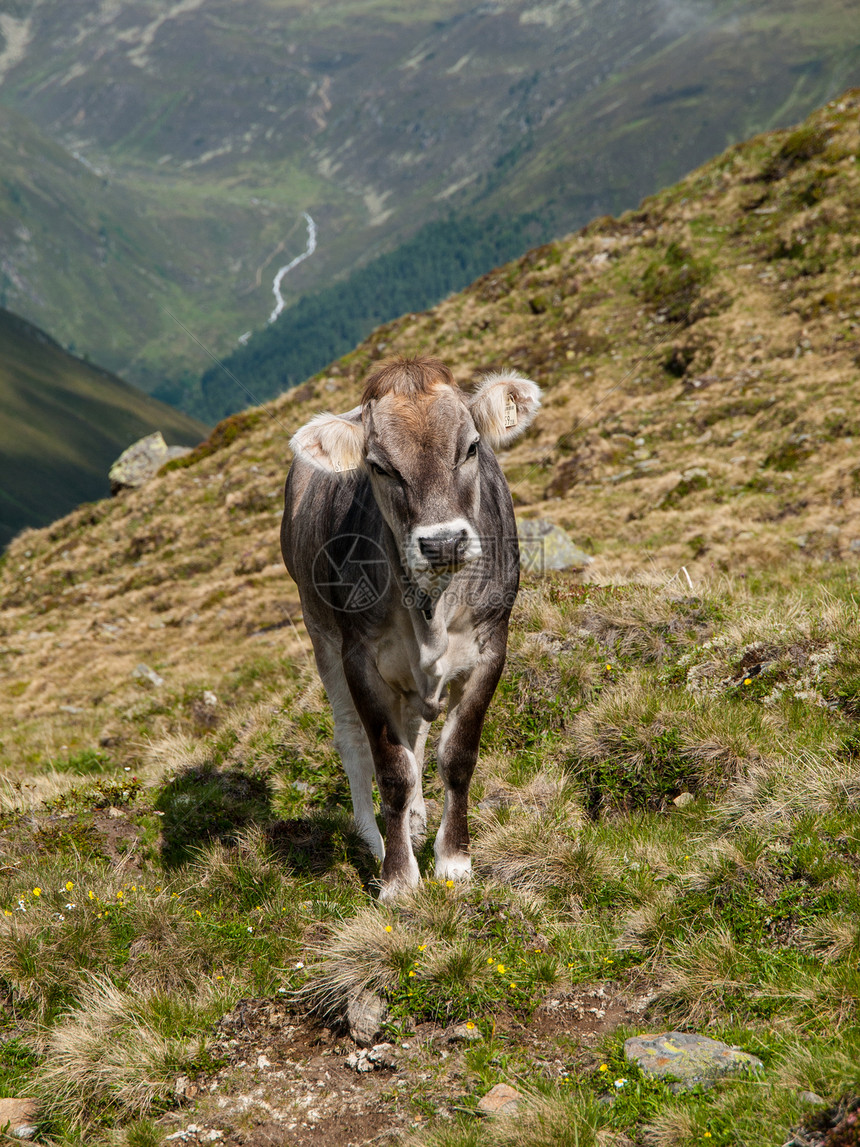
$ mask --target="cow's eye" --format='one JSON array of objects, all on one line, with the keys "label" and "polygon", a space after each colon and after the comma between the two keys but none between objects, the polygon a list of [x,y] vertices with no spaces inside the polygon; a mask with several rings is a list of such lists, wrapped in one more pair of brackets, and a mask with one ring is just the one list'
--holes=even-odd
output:
[{"label": "cow's eye", "polygon": [[383,467],[376,463],[371,461],[369,464],[371,471],[376,474],[382,476],[390,476],[386,470]]},{"label": "cow's eye", "polygon": [[471,443],[467,451],[466,458],[471,459],[477,455],[478,447],[478,442],[477,440]]}]

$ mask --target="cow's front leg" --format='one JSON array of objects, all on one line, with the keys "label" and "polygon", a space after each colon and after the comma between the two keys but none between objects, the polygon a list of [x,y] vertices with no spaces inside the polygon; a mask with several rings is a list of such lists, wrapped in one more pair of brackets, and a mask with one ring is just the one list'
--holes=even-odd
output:
[{"label": "cow's front leg", "polygon": [[505,641],[491,652],[485,649],[485,657],[465,682],[451,684],[449,711],[440,739],[438,750],[439,771],[445,788],[443,816],[434,844],[436,879],[468,880],[471,872],[470,841],[468,823],[468,803],[469,789],[479,750],[481,734],[487,709],[497,686],[505,662]]},{"label": "cow's front leg", "polygon": [[344,659],[344,668],[354,703],[365,729],[371,750],[386,828],[384,857],[381,870],[381,901],[390,901],[420,883],[420,874],[411,843],[411,811],[421,796],[421,769],[411,748],[405,744],[394,715],[398,709],[390,687],[383,681],[371,659],[361,650],[353,649]]}]

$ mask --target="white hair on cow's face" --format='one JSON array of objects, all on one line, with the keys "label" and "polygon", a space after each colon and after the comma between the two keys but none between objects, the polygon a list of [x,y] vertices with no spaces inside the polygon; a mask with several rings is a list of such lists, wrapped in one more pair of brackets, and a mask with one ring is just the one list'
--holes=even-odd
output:
[{"label": "white hair on cow's face", "polygon": [[295,434],[290,443],[290,447],[295,455],[302,457],[319,469],[332,473],[348,472],[359,468],[363,464],[364,430],[360,417],[362,408],[358,407],[343,415],[321,413],[313,418]]},{"label": "white hair on cow's face", "polygon": [[485,377],[469,400],[468,404],[474,422],[480,434],[494,450],[506,447],[514,442],[532,423],[540,406],[541,398],[540,388],[532,381],[514,371],[492,373]]}]

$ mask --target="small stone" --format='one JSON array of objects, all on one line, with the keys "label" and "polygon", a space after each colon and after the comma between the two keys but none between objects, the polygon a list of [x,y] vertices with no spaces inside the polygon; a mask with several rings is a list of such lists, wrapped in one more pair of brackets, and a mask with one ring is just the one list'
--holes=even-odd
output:
[{"label": "small stone", "polygon": [[683,792],[674,798],[672,803],[680,809],[682,809],[694,802],[695,798],[693,794],[689,792]]},{"label": "small stone", "polygon": [[125,814],[119,809],[111,805],[107,811],[108,816],[113,819],[119,819],[123,818]]},{"label": "small stone", "polygon": [[513,1114],[518,1110],[519,1102],[522,1098],[521,1094],[507,1084],[497,1084],[478,1102],[477,1109],[481,1114],[488,1115]]},{"label": "small stone", "polygon": [[257,1059],[256,1067],[263,1069],[271,1067],[271,1062],[264,1054],[260,1054]]},{"label": "small stone", "polygon": [[671,1078],[670,1089],[676,1093],[701,1085],[707,1087],[720,1077],[743,1068],[756,1071],[763,1071],[763,1063],[756,1057],[724,1043],[696,1034],[675,1031],[651,1035],[645,1034],[630,1038],[624,1044],[625,1055],[630,1062],[637,1064],[646,1075],[655,1078]]},{"label": "small stone", "polygon": [[0,1103],[0,1128],[8,1126],[10,1133],[18,1138],[27,1139],[32,1139],[36,1132],[36,1120],[38,1108],[36,1100],[28,1098],[1,1098]]},{"label": "small stone", "polygon": [[156,688],[162,687],[166,681],[156,672],[144,663],[139,663],[132,672],[132,676],[135,680],[146,681]]},{"label": "small stone", "polygon": [[472,1042],[482,1040],[482,1034],[475,1024],[464,1023],[454,1027],[448,1035],[449,1042]]},{"label": "small stone", "polygon": [[538,575],[550,570],[559,570],[583,568],[594,560],[577,546],[562,528],[545,519],[517,519],[517,527],[520,550],[520,565],[523,572]]},{"label": "small stone", "polygon": [[361,1049],[350,1054],[346,1060],[346,1066],[359,1073],[366,1073],[372,1071],[375,1067],[368,1057],[368,1053],[366,1049]]},{"label": "small stone", "polygon": [[350,1001],[347,1011],[347,1021],[351,1037],[359,1046],[368,1047],[372,1045],[384,1021],[387,1011],[384,1001],[375,992],[364,990]]},{"label": "small stone", "polygon": [[369,1061],[378,1069],[397,1070],[399,1066],[399,1062],[397,1056],[395,1048],[391,1043],[386,1042],[381,1044],[375,1045],[366,1053]]},{"label": "small stone", "polygon": [[819,1095],[811,1091],[801,1091],[798,1096],[799,1101],[813,1105],[827,1105],[828,1101]]}]

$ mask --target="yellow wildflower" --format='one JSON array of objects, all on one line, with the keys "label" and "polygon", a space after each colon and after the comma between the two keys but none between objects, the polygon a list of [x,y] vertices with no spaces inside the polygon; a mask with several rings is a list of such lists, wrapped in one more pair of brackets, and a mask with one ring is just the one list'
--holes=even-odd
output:
[{"label": "yellow wildflower", "polygon": [[41,889],[40,887],[37,887],[33,888],[32,892],[35,897],[39,897],[41,894]]},{"label": "yellow wildflower", "polygon": [[89,899],[93,900],[95,899],[95,895],[93,891],[89,889],[88,894]]},{"label": "yellow wildflower", "polygon": [[72,881],[67,881],[65,885],[65,889],[68,891],[72,891],[74,886]]},{"label": "yellow wildflower", "polygon": [[4,911],[4,915],[8,917],[12,917],[12,913],[10,910],[6,909]]},{"label": "yellow wildflower", "polygon": [[609,1068],[607,1064],[604,1063],[600,1065],[599,1070],[601,1072],[608,1072]]},{"label": "yellow wildflower", "polygon": [[117,891],[116,895],[119,900],[123,899],[124,895],[123,891],[121,889]]},{"label": "yellow wildflower", "polygon": [[390,925],[386,925],[385,927],[385,931],[386,933],[390,933],[393,931],[393,927]]},{"label": "yellow wildflower", "polygon": [[470,1020],[471,1021],[467,1021],[465,1025],[467,1030],[474,1030],[476,1026],[474,1022]]},{"label": "yellow wildflower", "polygon": [[414,971],[410,971],[408,974],[408,977],[411,978],[415,977],[416,973]]},{"label": "yellow wildflower", "polygon": [[450,879],[449,879],[444,883],[446,883],[446,887],[451,888],[455,887],[454,886],[454,881]]},{"label": "yellow wildflower", "polygon": [[426,950],[427,945],[425,944],[421,944],[423,945],[419,945],[418,950],[420,952],[424,952],[422,951]]},{"label": "yellow wildflower", "polygon": [[746,685],[750,684],[752,680],[752,679],[748,677],[744,679],[743,684]]},{"label": "yellow wildflower", "polygon": [[507,969],[506,969],[505,965],[501,964],[498,964],[496,969],[500,974],[504,974],[505,973]]}]

